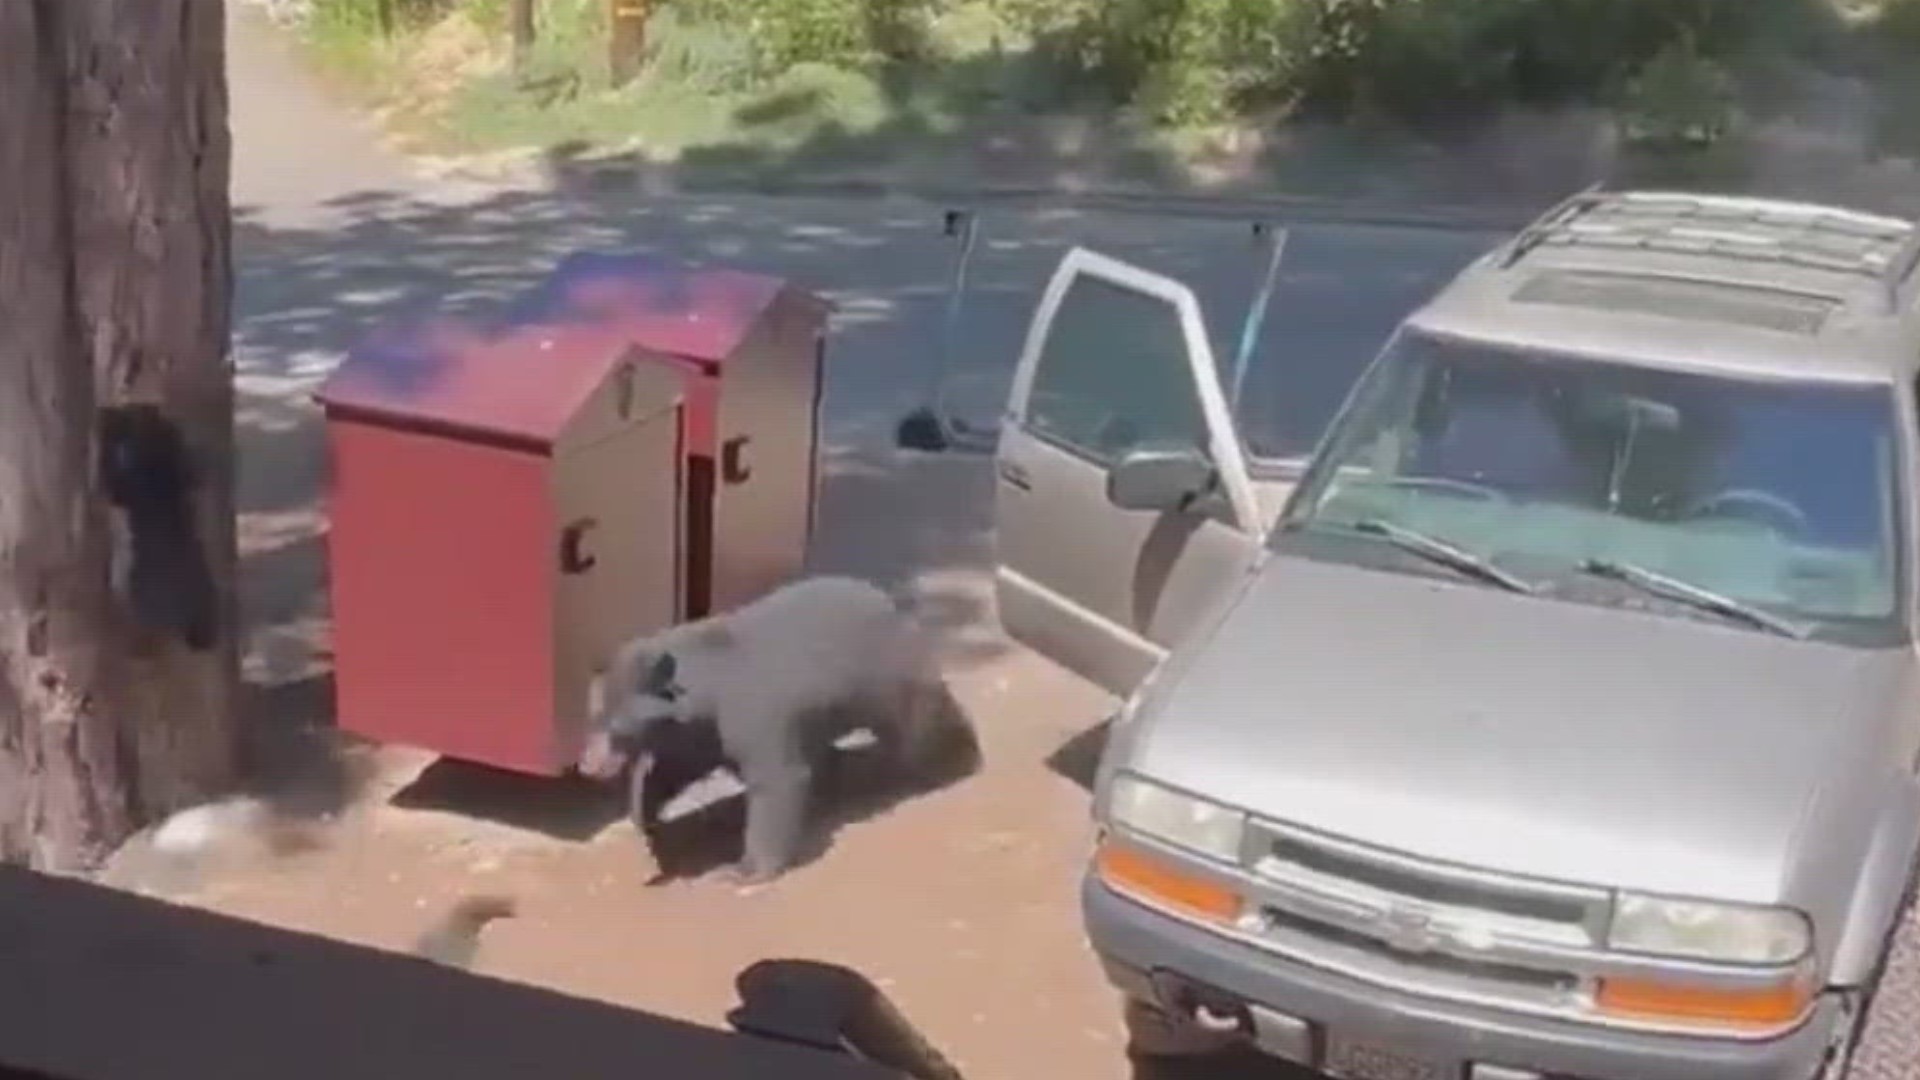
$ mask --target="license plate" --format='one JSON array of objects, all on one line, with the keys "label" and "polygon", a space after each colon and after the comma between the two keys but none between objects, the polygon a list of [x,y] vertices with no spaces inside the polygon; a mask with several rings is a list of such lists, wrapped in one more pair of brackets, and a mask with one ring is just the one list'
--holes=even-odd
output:
[{"label": "license plate", "polygon": [[1444,1080],[1445,1072],[1440,1063],[1421,1059],[1396,1050],[1330,1036],[1321,1070],[1336,1080]]}]

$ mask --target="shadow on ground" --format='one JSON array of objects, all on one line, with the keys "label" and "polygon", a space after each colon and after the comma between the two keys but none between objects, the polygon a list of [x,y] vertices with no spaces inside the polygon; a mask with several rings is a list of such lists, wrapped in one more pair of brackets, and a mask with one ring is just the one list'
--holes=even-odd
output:
[{"label": "shadow on ground", "polygon": [[1248,1051],[1238,1051],[1191,1059],[1136,1059],[1131,1062],[1130,1080],[1317,1080],[1318,1075],[1310,1070]]},{"label": "shadow on ground", "polygon": [[251,787],[286,812],[307,820],[333,817],[350,805],[373,778],[378,768],[372,748],[352,740],[343,740],[333,726],[333,691],[331,674],[323,673],[275,683],[248,682],[243,684],[243,761]]},{"label": "shadow on ground", "polygon": [[1110,719],[1075,734],[1048,756],[1046,764],[1051,771],[1086,791],[1091,792],[1098,768],[1110,735]]},{"label": "shadow on ground", "polygon": [[[830,766],[817,779],[809,844],[794,870],[823,857],[840,829],[879,817],[908,800],[933,794],[972,777],[984,765],[978,733],[959,703],[944,684],[930,688],[923,703],[937,734],[923,763],[904,774],[871,744],[835,751]],[[646,829],[646,839],[658,870],[652,885],[697,877],[739,860],[746,812],[744,796],[734,795],[701,806],[686,815],[655,822]],[[718,747],[709,740],[694,739],[662,757],[647,777],[647,802],[658,811],[689,785],[719,768]]]},{"label": "shadow on ground", "polygon": [[444,758],[434,761],[389,800],[399,809],[440,811],[477,818],[571,842],[588,841],[624,813],[623,791],[575,776],[552,778],[525,775]]}]

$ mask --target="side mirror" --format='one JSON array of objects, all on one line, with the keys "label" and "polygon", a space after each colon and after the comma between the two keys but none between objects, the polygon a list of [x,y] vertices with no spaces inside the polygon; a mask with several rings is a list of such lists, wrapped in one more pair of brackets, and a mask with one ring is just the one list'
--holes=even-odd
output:
[{"label": "side mirror", "polygon": [[1162,512],[1186,509],[1195,499],[1211,490],[1216,480],[1216,471],[1210,461],[1196,449],[1186,446],[1146,446],[1130,450],[1107,473],[1106,496],[1111,504],[1122,509]]}]

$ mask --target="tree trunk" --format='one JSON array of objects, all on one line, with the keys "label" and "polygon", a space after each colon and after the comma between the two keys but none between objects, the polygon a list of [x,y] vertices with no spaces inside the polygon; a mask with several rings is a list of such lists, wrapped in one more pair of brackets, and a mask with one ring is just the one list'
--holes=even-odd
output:
[{"label": "tree trunk", "polygon": [[[0,170],[13,188],[0,208],[0,859],[61,871],[85,870],[141,822],[227,788],[237,764],[231,373],[228,360],[230,275],[223,8],[220,0],[0,0]],[[111,587],[114,537],[130,517],[108,504],[96,466],[101,406],[156,405],[185,443],[200,482],[191,494],[192,535],[210,577],[217,636],[201,651],[133,616],[125,591]],[[171,566],[157,580],[183,581]]]},{"label": "tree trunk", "polygon": [[607,7],[608,13],[609,77],[611,85],[618,87],[625,85],[638,75],[645,50],[647,20],[650,12],[650,0],[608,0]]},{"label": "tree trunk", "polygon": [[524,71],[536,39],[535,0],[510,0],[510,28],[512,44],[512,63],[515,72]]},{"label": "tree trunk", "polygon": [[99,644],[111,635],[104,568],[108,543],[89,464],[92,426],[91,375],[80,348],[78,318],[72,290],[71,237],[64,155],[65,75],[60,0],[3,0],[0,11],[0,137],[0,170],[12,187],[0,204],[0,859],[52,869],[75,869],[93,845],[125,828],[128,815],[122,782],[125,755],[107,692],[110,672]]}]

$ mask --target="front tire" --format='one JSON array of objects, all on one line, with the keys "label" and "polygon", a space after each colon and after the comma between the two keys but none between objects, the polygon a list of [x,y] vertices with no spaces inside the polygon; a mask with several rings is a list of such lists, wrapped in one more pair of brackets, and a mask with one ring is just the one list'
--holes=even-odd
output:
[{"label": "front tire", "polygon": [[1849,1039],[1823,1071],[1819,1080],[1911,1080],[1920,1073],[1920,891],[1920,875],[1916,876],[1904,901],[1879,972],[1859,1007],[1861,1012]]}]

